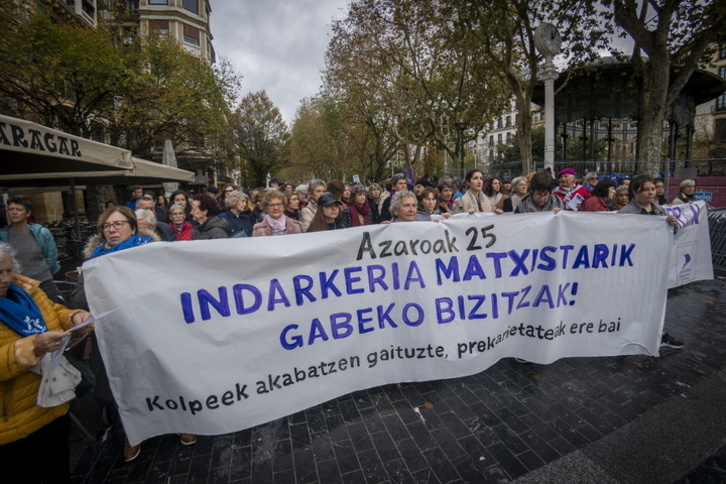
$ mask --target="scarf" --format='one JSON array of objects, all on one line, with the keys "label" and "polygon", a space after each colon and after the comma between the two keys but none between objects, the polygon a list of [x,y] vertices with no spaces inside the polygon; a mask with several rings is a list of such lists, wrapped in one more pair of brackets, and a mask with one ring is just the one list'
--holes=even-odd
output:
[{"label": "scarf", "polygon": [[364,202],[363,206],[359,206],[355,203],[349,206],[349,210],[351,215],[351,226],[361,226],[370,224],[370,205]]},{"label": "scarf", "polygon": [[178,227],[173,224],[168,224],[173,231],[176,236],[177,241],[181,241],[192,240],[192,234],[193,232],[191,224],[188,222],[184,222],[181,227]]},{"label": "scarf", "polygon": [[282,235],[286,234],[287,228],[286,224],[287,220],[287,217],[283,215],[277,220],[271,218],[269,215],[265,214],[264,219],[272,229],[272,236],[278,235]]},{"label": "scarf", "polygon": [[18,333],[25,337],[46,332],[48,329],[38,306],[28,294],[12,282],[5,297],[0,297],[0,319],[9,327]]},{"label": "scarf", "polygon": [[148,243],[152,240],[152,236],[144,237],[137,235],[139,234],[134,234],[128,239],[112,247],[106,248],[106,242],[96,247],[90,257],[93,258],[122,250],[133,247],[144,245]]},{"label": "scarf", "polygon": [[558,186],[554,189],[552,193],[560,196],[563,200],[563,206],[567,207],[571,200],[573,195],[582,185],[575,184],[569,188],[565,188]]}]

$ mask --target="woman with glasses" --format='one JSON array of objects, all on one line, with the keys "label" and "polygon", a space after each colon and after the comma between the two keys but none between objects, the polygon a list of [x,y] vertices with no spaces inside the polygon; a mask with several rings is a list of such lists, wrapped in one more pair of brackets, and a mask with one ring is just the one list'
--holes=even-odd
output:
[{"label": "woman with glasses", "polygon": [[[103,212],[99,218],[97,226],[99,233],[90,238],[84,250],[84,258],[90,259],[141,246],[151,242],[156,242],[160,240],[152,230],[139,228],[137,220],[133,212],[124,206],[110,208]],[[111,391],[105,367],[94,334],[92,334],[90,365],[96,379],[94,393],[104,407],[118,409]],[[72,295],[72,302],[74,307],[88,310],[88,302],[85,296],[83,271],[81,272],[79,281]],[[127,438],[122,453],[124,461],[129,462],[137,458],[140,453],[140,445],[131,446]],[[180,434],[180,442],[185,445],[190,445],[196,442],[196,436],[191,434]]]},{"label": "woman with glasses", "polygon": [[183,190],[177,190],[172,193],[169,204],[173,205],[176,204],[180,205],[184,208],[186,215],[185,219],[188,221],[191,221],[191,205],[188,193]]},{"label": "woman with glasses", "polygon": [[170,223],[168,224],[174,233],[177,241],[188,241],[192,240],[193,231],[192,226],[186,219],[186,212],[184,206],[178,204],[174,204],[169,208],[169,212]]},{"label": "woman with glasses", "polygon": [[264,211],[263,221],[256,224],[253,229],[253,236],[268,236],[285,235],[302,233],[301,223],[285,216],[284,211],[288,204],[286,196],[280,190],[272,189],[266,192],[261,201],[261,206]]},{"label": "woman with glasses", "polygon": [[551,176],[545,172],[538,172],[532,178],[530,184],[530,191],[519,203],[513,213],[520,213],[543,212],[551,211],[557,213],[563,209],[563,203],[561,199],[552,193],[554,184]]}]

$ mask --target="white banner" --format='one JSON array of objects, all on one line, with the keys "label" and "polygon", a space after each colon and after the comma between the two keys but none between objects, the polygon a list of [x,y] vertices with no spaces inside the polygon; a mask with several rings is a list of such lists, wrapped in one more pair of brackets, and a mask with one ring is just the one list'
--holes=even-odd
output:
[{"label": "white banner", "polygon": [[669,287],[675,287],[698,280],[714,279],[712,257],[707,211],[705,202],[699,201],[691,204],[685,204],[663,207],[669,215],[675,216],[679,222],[679,229],[675,234],[672,258]]},{"label": "white banner", "polygon": [[212,435],[236,431],[276,419],[347,393],[388,383],[449,378],[480,372],[506,356],[546,364],[565,357],[643,354],[658,356],[667,292],[673,234],[661,216],[557,213],[455,218],[441,223],[413,222],[288,236],[151,244],[95,259],[84,265],[87,296],[94,314],[118,307],[122,308],[98,323],[96,329],[113,390],[131,444],[159,434],[179,432]]}]

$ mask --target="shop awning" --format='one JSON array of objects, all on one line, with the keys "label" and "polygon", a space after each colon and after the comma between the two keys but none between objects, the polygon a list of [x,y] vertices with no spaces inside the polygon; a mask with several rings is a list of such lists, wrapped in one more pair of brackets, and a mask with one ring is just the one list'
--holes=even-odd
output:
[{"label": "shop awning", "polygon": [[131,151],[69,134],[28,121],[7,116],[0,115],[0,175],[44,173],[117,170],[129,170],[133,168]]},{"label": "shop awning", "polygon": [[58,186],[73,179],[76,184],[116,185],[125,184],[150,184],[171,181],[190,183],[194,181],[194,173],[189,171],[137,158],[131,157],[131,169],[124,169],[93,172],[81,171],[48,172],[42,173],[4,174],[0,175],[0,186],[9,187]]}]

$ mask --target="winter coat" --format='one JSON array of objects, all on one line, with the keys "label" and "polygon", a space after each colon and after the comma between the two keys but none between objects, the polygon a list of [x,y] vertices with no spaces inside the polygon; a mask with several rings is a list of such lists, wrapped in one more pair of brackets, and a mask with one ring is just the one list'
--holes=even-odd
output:
[{"label": "winter coat", "polygon": [[[51,274],[57,273],[60,269],[60,265],[58,261],[58,252],[54,237],[48,229],[40,224],[30,224],[29,228],[33,234],[48,264]],[[0,240],[8,244],[9,237],[8,232],[11,227],[7,227],[0,230]]]},{"label": "winter coat", "polygon": [[[24,337],[5,324],[0,324],[0,401],[2,406],[0,420],[0,446],[24,438],[67,413],[69,408],[68,403],[48,408],[43,408],[36,405],[37,396],[40,385],[41,376],[28,370],[41,360],[33,352],[37,335]],[[49,330],[63,330],[73,326],[71,317],[78,312],[52,302],[39,287],[39,281],[15,274],[13,282],[28,293],[39,308]]]},{"label": "winter coat", "polygon": [[204,240],[229,238],[229,224],[224,220],[217,216],[210,217],[201,225],[194,221],[193,225],[194,233],[191,240]]},{"label": "winter coat", "polygon": [[[253,231],[253,237],[262,236],[272,236],[272,228],[265,219],[263,221],[255,225]],[[302,228],[301,223],[291,219],[287,219],[287,228],[286,235],[302,233]]]},{"label": "winter coat", "polygon": [[528,193],[519,203],[513,213],[522,213],[545,212],[551,211],[557,208],[563,209],[562,200],[553,194],[551,194],[549,198],[542,208],[536,205],[532,197],[532,193]]},{"label": "winter coat", "polygon": [[233,238],[238,237],[244,237],[251,236],[253,227],[251,220],[250,215],[245,213],[235,214],[231,211],[227,211],[218,215],[218,217],[228,222],[229,236]]},{"label": "winter coat", "polygon": [[[472,207],[475,211],[488,212],[494,212],[495,207],[491,203],[490,199],[483,192],[479,192],[477,205],[477,200],[471,192],[467,191],[463,196],[455,200],[453,208],[453,213],[468,213]],[[479,205],[481,205],[481,210],[479,209]]]}]

